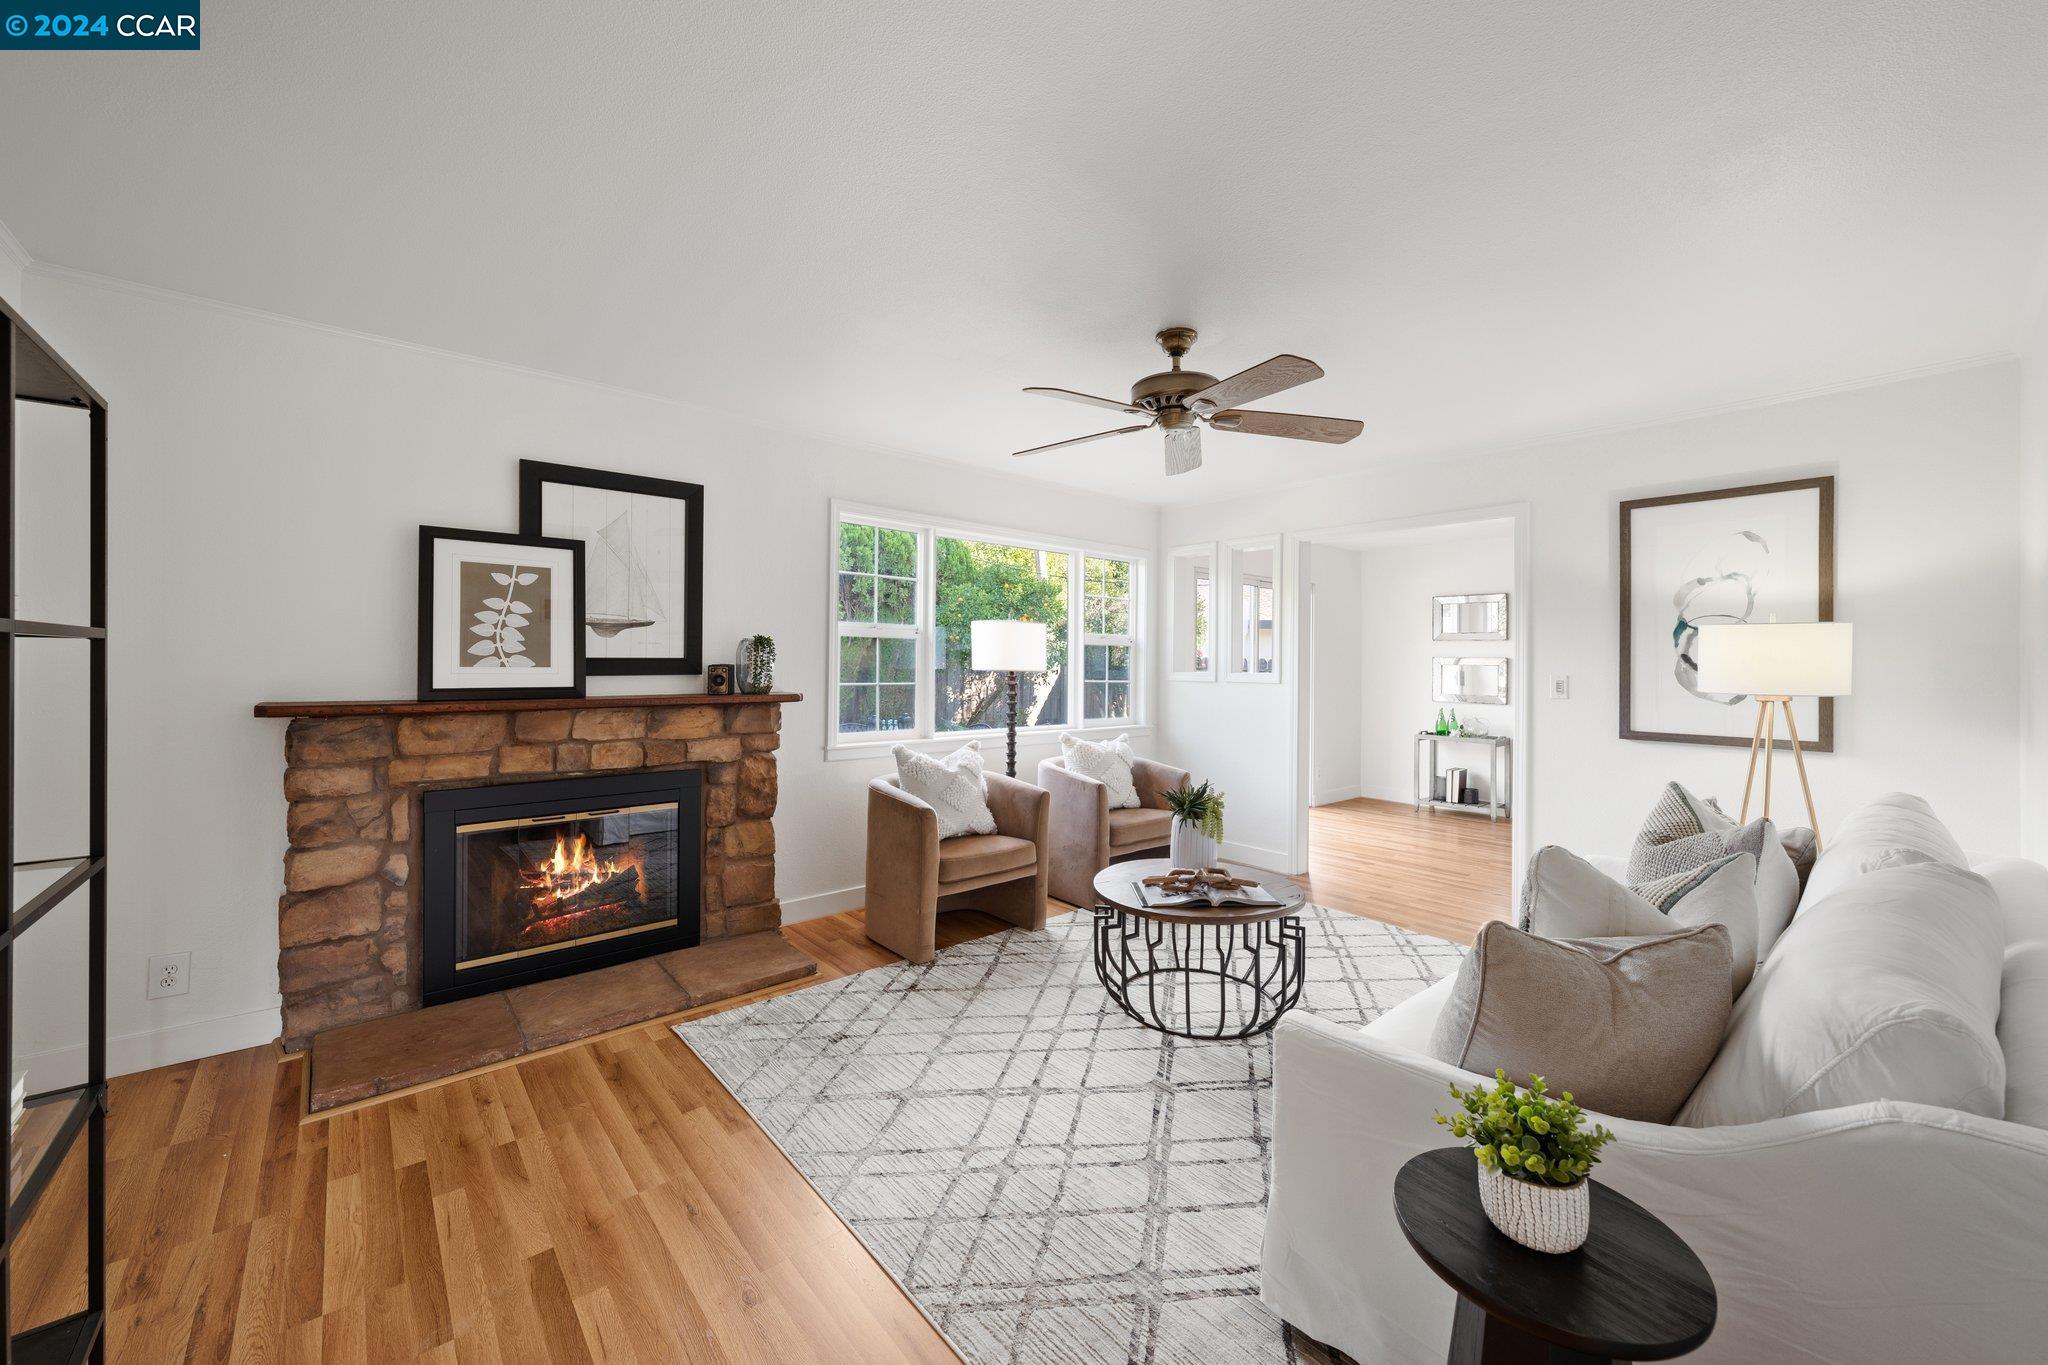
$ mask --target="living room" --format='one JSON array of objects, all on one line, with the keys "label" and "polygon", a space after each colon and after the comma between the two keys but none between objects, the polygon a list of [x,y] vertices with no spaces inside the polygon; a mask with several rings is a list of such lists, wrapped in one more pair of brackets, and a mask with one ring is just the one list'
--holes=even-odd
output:
[{"label": "living room", "polygon": [[[1582,1358],[2024,1359],[2040,1336],[2047,1152],[2048,769],[2048,52],[2048,20],[2027,6],[1641,6],[963,11],[916,1],[863,11],[539,8],[342,6],[310,15],[221,0],[183,32],[97,34],[30,14],[0,42],[0,293],[8,329],[8,1007],[13,1203],[2,1277],[13,1359],[1298,1361]],[[1519,1084],[1513,1145],[1445,1091],[1496,1081]],[[1544,1251],[1511,1198],[1586,1240]]]}]

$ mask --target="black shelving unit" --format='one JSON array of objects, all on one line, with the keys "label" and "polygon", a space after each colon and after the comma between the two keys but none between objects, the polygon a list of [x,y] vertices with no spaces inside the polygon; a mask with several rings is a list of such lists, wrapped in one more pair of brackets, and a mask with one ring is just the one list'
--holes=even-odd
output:
[{"label": "black shelving unit", "polygon": [[[107,409],[104,399],[7,304],[0,299],[0,390],[15,399],[84,410],[89,414],[89,617],[87,624],[14,618],[16,534],[16,403],[9,400],[0,411],[0,519],[7,538],[0,566],[0,672],[5,690],[0,712],[0,851],[9,917],[0,934],[0,1055],[13,1075],[14,948],[18,939],[48,915],[83,903],[89,919],[87,964],[88,1074],[83,1085],[29,1097],[21,1127],[0,1126],[0,1166],[9,1177],[4,1237],[0,1242],[0,1365],[37,1365],[104,1361],[107,867]],[[51,641],[28,648],[84,648],[89,652],[88,741],[89,810],[86,851],[69,857],[16,862],[15,821],[16,658],[23,641]],[[87,1148],[87,1200],[83,1232],[86,1241],[87,1307],[79,1313],[10,1336],[14,1242],[83,1132]],[[56,873],[54,880],[17,904],[17,873]]]}]

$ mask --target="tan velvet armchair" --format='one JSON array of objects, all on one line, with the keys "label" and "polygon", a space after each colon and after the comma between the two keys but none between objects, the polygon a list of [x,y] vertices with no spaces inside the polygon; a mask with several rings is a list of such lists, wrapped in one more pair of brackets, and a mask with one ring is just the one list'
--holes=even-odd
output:
[{"label": "tan velvet armchair", "polygon": [[904,791],[893,777],[876,778],[869,783],[866,877],[866,937],[917,964],[934,958],[937,914],[950,909],[977,909],[1032,930],[1044,929],[1047,916],[1049,794],[1029,783],[996,774],[986,775],[988,801],[998,832],[940,840],[936,813],[929,804]]},{"label": "tan velvet armchair", "polygon": [[1171,818],[1164,796],[1189,781],[1188,772],[1146,759],[1134,760],[1133,777],[1140,804],[1133,808],[1111,810],[1107,788],[1102,783],[1067,770],[1062,758],[1049,758],[1039,763],[1039,783],[1050,794],[1051,894],[1059,900],[1087,908],[1096,904],[1093,877],[1112,862],[1140,856],[1160,856],[1170,843]]}]

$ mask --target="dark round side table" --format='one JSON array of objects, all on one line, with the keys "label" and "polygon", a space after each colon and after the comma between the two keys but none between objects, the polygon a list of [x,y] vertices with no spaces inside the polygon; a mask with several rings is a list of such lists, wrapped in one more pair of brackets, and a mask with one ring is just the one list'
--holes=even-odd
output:
[{"label": "dark round side table", "polygon": [[1717,1296],[1709,1273],[1684,1241],[1655,1215],[1596,1180],[1591,1189],[1590,1237],[1580,1250],[1556,1256],[1526,1249],[1494,1228],[1480,1205],[1474,1159],[1466,1146],[1429,1150],[1409,1160],[1396,1175],[1394,1191],[1396,1217],[1414,1251],[1459,1294],[1448,1358],[1450,1365],[1584,1365],[1589,1362],[1666,1360],[1690,1353],[1706,1341],[1717,1319]]},{"label": "dark round side table", "polygon": [[1132,1019],[1163,1033],[1199,1041],[1241,1040],[1269,1032],[1302,995],[1305,935],[1298,917],[1305,898],[1298,885],[1278,877],[1262,877],[1245,869],[1227,868],[1233,875],[1255,879],[1279,902],[1272,906],[1146,907],[1136,883],[1172,869],[1169,859],[1141,859],[1112,864],[1096,875],[1095,967],[1106,992]]}]

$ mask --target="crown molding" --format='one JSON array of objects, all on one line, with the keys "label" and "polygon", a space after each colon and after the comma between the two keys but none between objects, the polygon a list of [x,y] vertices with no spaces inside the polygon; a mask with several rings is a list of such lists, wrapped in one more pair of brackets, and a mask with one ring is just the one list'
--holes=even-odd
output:
[{"label": "crown molding", "polygon": [[31,270],[35,263],[32,257],[4,221],[0,221],[0,258],[12,264],[17,271],[25,275]]}]

